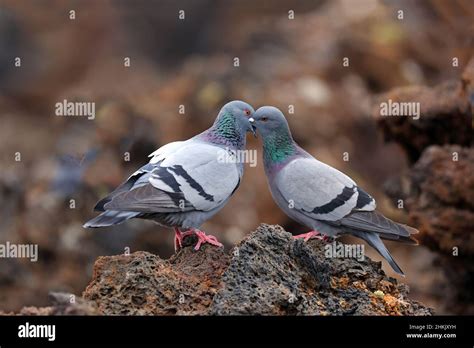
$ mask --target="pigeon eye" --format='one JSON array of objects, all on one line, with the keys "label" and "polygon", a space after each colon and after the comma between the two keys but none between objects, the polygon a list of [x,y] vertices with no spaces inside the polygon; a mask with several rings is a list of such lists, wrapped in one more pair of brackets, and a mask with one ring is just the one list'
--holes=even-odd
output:
[{"label": "pigeon eye", "polygon": [[246,109],[244,111],[246,116],[250,116],[251,113],[250,110]]},{"label": "pigeon eye", "polygon": [[262,123],[263,122],[267,122],[268,121],[268,117],[265,116],[261,118]]}]

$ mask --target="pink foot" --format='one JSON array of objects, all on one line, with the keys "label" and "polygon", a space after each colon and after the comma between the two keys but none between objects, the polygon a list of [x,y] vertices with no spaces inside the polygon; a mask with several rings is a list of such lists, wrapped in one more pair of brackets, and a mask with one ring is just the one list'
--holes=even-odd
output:
[{"label": "pink foot", "polygon": [[175,232],[174,244],[175,252],[182,248],[182,243],[184,239],[184,237],[191,235],[195,232],[191,230],[181,232],[178,228],[174,228]]},{"label": "pink foot", "polygon": [[196,251],[199,250],[202,244],[208,243],[215,246],[219,247],[223,247],[223,246],[214,236],[210,235],[206,235],[203,231],[197,229],[193,231],[198,238],[198,242],[194,248]]},{"label": "pink foot", "polygon": [[208,243],[218,247],[224,247],[215,237],[211,235],[207,235],[202,231],[196,229],[192,229],[185,231],[181,232],[178,228],[174,228],[175,232],[174,245],[176,251],[182,248],[182,244],[185,237],[193,234],[197,236],[198,241],[194,249],[199,250],[202,244]]},{"label": "pink foot", "polygon": [[330,238],[329,237],[325,235],[320,235],[322,234],[316,231],[311,231],[306,233],[293,236],[294,239],[297,239],[304,238],[304,242],[306,242],[310,239],[315,238],[325,241],[326,241]]}]

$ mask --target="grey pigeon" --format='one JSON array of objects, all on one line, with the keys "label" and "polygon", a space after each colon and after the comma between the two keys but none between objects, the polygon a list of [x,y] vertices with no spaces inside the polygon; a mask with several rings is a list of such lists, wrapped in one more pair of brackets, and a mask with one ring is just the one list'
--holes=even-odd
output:
[{"label": "grey pigeon", "polygon": [[319,161],[297,145],[293,139],[286,119],[281,111],[274,107],[266,106],[258,109],[251,120],[255,128],[262,137],[263,141],[263,157],[265,170],[272,195],[276,203],[290,218],[314,230],[308,233],[294,237],[307,239],[321,235],[332,237],[337,237],[344,234],[353,235],[364,240],[382,255],[396,272],[403,275],[402,271],[396,263],[380,238],[412,244],[418,244],[410,235],[418,232],[416,229],[394,222],[375,211],[376,205],[375,200],[355,183],[351,178],[332,167]]},{"label": "grey pigeon", "polygon": [[137,218],[153,220],[161,225],[175,228],[175,249],[181,248],[183,237],[194,233],[199,239],[194,249],[199,250],[202,243],[208,243],[218,246],[222,246],[214,236],[207,235],[198,229],[202,223],[209,219],[223,207],[238,187],[244,170],[243,163],[236,161],[236,152],[245,149],[247,131],[255,132],[249,120],[255,111],[250,105],[241,101],[233,101],[226,104],[220,111],[212,127],[188,140],[172,142],[161,147],[150,155],[151,160],[133,174],[121,185],[106,197],[98,202],[93,209],[104,212],[88,222],[83,227],[101,227],[119,224],[131,218]]}]

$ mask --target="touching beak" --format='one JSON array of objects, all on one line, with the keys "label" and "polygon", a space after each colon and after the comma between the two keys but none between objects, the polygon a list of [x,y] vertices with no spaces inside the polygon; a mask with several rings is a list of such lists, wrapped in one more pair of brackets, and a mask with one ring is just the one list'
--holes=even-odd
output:
[{"label": "touching beak", "polygon": [[255,138],[257,138],[256,129],[255,124],[254,126],[255,121],[253,117],[250,117],[249,120],[249,122],[251,126],[251,130]]}]

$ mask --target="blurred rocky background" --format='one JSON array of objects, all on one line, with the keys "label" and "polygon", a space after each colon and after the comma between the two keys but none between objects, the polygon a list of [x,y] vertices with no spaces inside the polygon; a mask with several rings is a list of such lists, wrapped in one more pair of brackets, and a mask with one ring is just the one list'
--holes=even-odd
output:
[{"label": "blurred rocky background", "polygon": [[[411,287],[410,296],[435,309],[436,314],[474,313],[472,294],[474,211],[474,184],[472,142],[473,81],[474,31],[474,5],[472,1],[341,1],[255,1],[170,0],[150,1],[28,1],[2,0],[0,10],[0,242],[39,244],[39,262],[20,259],[0,259],[0,309],[16,311],[27,305],[47,305],[49,291],[80,294],[92,277],[92,266],[97,257],[144,250],[168,258],[173,252],[173,232],[149,222],[135,221],[106,229],[84,230],[81,225],[92,216],[94,203],[147,161],[146,156],[162,144],[192,136],[208,127],[225,101],[243,99],[256,107],[274,104],[287,114],[296,141],[319,159],[347,173],[376,198],[380,210],[389,217],[420,228],[420,247],[386,243],[407,275],[403,282]],[[306,231],[279,212],[268,191],[261,164],[254,168],[247,166],[242,185],[226,207],[203,227],[230,248],[262,222],[278,224],[295,233]],[[380,117],[379,103],[388,99],[421,102],[421,118]],[[55,116],[55,104],[64,101],[90,101],[96,104],[96,118]],[[260,149],[259,139],[249,139],[249,149]],[[377,254],[366,248],[370,257],[380,260]],[[385,273],[396,277],[384,264]],[[453,161],[453,153],[458,153],[458,161]],[[178,17],[184,9],[184,20]]]}]

